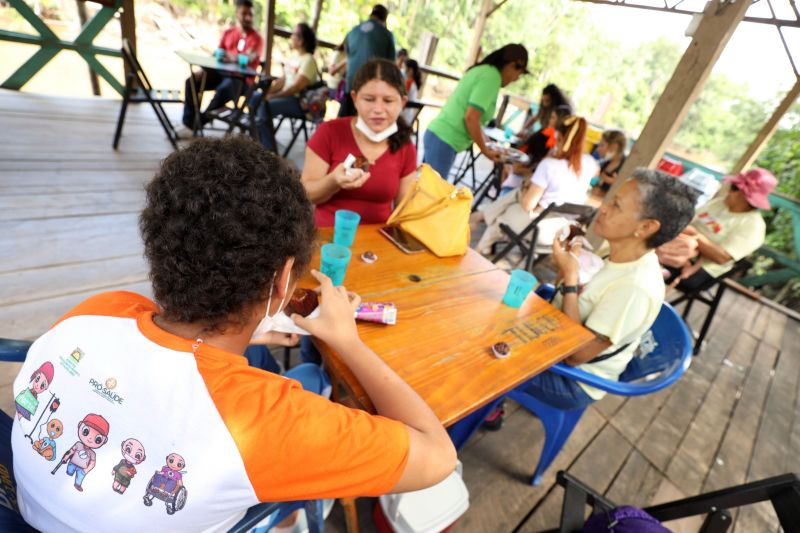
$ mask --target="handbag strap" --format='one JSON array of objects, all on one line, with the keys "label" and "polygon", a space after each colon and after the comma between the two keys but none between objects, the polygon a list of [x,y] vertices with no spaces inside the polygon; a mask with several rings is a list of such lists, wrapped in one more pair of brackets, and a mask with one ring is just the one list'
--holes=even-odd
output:
[{"label": "handbag strap", "polygon": [[620,353],[630,346],[631,343],[627,343],[622,346],[616,350],[610,353],[606,354],[600,355],[596,357],[590,361],[588,361],[588,364],[592,364],[601,362],[606,360]]},{"label": "handbag strap", "polygon": [[[397,225],[402,223],[421,219],[441,210],[444,206],[444,204],[450,200],[455,199],[456,195],[455,192],[436,201],[423,210],[409,215],[403,216],[401,213],[390,222],[391,225]],[[418,193],[418,190],[413,193]]]}]

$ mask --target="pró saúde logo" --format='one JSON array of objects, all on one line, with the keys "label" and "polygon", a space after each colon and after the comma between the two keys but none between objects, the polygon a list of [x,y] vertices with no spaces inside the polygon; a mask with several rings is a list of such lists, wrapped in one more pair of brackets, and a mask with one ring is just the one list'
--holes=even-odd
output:
[{"label": "pr\u00f3 sa\u00fade logo", "polygon": [[117,405],[121,405],[125,401],[123,397],[112,391],[117,385],[117,381],[115,377],[110,377],[105,380],[99,380],[92,378],[89,380],[89,384],[93,391],[111,403]]}]

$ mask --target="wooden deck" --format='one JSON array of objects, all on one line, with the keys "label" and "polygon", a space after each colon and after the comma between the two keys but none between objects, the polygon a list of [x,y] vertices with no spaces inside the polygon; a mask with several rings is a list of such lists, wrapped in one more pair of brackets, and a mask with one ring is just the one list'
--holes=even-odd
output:
[{"label": "wooden deck", "polygon": [[[800,383],[800,333],[797,322],[731,291],[725,296],[709,336],[709,343],[680,382],[659,394],[631,399],[607,397],[589,409],[539,487],[528,486],[544,437],[537,418],[509,403],[505,427],[498,433],[479,432],[460,454],[472,505],[452,531],[497,533],[537,531],[556,526],[563,492],[553,485],[556,470],[565,468],[616,501],[642,506],[800,469],[800,415],[798,391]],[[48,327],[58,316],[91,293],[117,288],[150,293],[136,221],[143,199],[142,188],[170,147],[148,107],[133,106],[118,153],[110,147],[119,102],[101,99],[71,99],[0,91],[0,258],[0,337],[34,338]],[[778,531],[777,522],[768,504],[744,509],[736,515],[736,532]],[[9,412],[13,404],[10,384],[17,371],[15,365],[0,365],[1,408]],[[375,531],[370,518],[373,499],[359,499],[362,531]],[[326,524],[330,531],[344,531],[343,515],[338,505]],[[669,525],[677,531],[696,531],[697,520]],[[699,304],[692,319],[697,323],[705,309]],[[293,151],[293,160],[302,160],[302,146]],[[167,110],[176,118],[180,109],[173,106]]]}]

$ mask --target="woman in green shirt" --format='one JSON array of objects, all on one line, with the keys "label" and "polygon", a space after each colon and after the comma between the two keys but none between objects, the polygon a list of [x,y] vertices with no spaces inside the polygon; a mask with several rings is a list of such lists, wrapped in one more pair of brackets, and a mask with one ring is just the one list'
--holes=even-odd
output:
[{"label": "woman in green shirt", "polygon": [[485,156],[492,160],[497,160],[498,155],[487,147],[481,128],[494,116],[499,89],[517,80],[522,73],[527,73],[528,52],[522,44],[508,44],[486,56],[483,60],[468,69],[462,78],[439,114],[430,124],[424,136],[424,162],[429,164],[446,179],[458,152],[465,150],[474,142]]}]

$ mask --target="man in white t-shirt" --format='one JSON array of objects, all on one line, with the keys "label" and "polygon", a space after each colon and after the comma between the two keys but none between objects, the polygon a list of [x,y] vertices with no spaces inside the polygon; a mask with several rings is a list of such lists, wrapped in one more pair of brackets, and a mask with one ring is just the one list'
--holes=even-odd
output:
[{"label": "man in white t-shirt", "polygon": [[724,178],[730,187],[726,195],[717,197],[698,209],[695,219],[677,238],[659,247],[657,251],[661,263],[669,272],[668,283],[677,282],[680,289],[691,291],[700,289],[730,270],[735,262],[751,254],[763,244],[766,233],[766,225],[759,211],[770,208],[768,196],[774,189],[778,182],[771,173],[761,168],[754,168],[747,172]]}]

